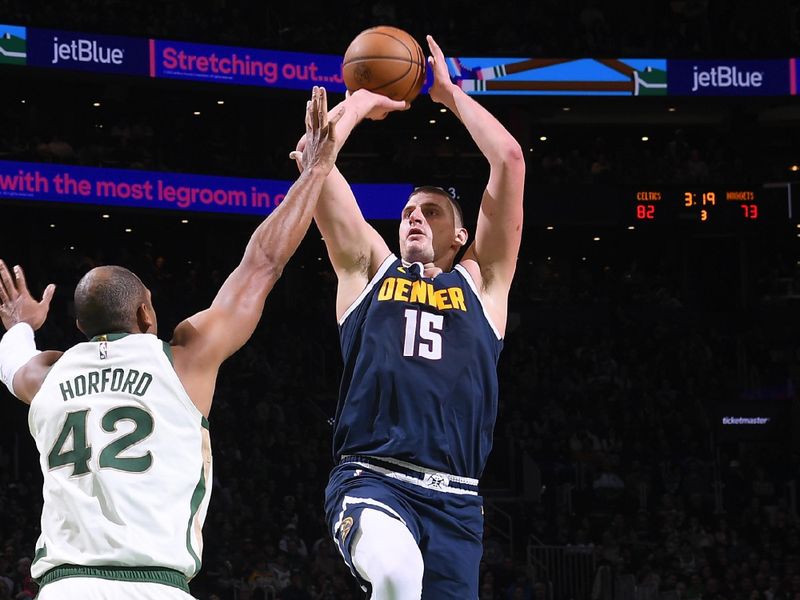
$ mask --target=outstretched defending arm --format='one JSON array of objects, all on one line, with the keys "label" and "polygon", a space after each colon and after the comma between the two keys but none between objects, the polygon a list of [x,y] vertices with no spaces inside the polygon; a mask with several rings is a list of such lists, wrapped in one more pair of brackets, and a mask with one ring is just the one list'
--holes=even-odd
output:
[{"label": "outstretched defending arm", "polygon": [[336,136],[336,122],[343,116],[341,112],[329,121],[325,88],[315,87],[306,111],[306,144],[299,159],[304,167],[302,172],[281,203],[251,236],[240,263],[223,284],[209,308],[185,320],[177,326],[172,343],[176,369],[190,396],[201,411],[207,415],[210,408],[218,367],[250,338],[261,316],[265,299],[307,232],[325,179],[333,167],[337,153]]}]

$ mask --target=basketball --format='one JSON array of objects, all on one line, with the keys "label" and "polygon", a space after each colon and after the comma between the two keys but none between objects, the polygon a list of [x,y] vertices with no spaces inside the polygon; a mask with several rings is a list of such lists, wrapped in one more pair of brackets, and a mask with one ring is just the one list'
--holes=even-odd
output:
[{"label": "basketball", "polygon": [[345,52],[342,68],[343,77],[347,89],[352,92],[362,88],[387,96],[392,99],[411,102],[419,93],[425,81],[425,69],[426,59],[420,46],[410,34],[398,28],[387,26],[378,26],[366,30],[357,35]]}]

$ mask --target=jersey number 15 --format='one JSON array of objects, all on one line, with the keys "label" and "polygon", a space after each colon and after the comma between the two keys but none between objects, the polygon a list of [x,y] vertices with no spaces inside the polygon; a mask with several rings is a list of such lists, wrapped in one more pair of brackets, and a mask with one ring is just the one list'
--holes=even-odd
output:
[{"label": "jersey number 15", "polygon": [[406,309],[404,314],[405,318],[405,331],[403,351],[403,356],[408,357],[416,356],[432,360],[439,360],[442,356],[442,335],[444,316],[411,309]]}]

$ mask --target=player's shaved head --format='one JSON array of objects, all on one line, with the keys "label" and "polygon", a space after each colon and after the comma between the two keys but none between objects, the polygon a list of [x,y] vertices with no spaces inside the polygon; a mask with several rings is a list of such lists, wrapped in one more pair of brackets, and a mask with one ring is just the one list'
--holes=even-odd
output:
[{"label": "player's shaved head", "polygon": [[116,266],[101,266],[93,269],[84,275],[77,285],[74,296],[76,318],[80,329],[87,337],[91,338],[97,335],[115,332],[129,332],[136,331],[137,323],[137,310],[143,304],[149,304],[147,289],[139,277],[124,267]]}]

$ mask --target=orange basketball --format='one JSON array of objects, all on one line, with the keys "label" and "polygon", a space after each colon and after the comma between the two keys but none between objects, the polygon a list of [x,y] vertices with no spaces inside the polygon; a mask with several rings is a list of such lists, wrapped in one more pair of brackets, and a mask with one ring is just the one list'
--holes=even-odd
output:
[{"label": "orange basketball", "polygon": [[425,57],[420,46],[412,36],[400,29],[388,26],[379,26],[365,30],[357,35],[346,50],[342,67],[343,79],[348,90],[352,92],[363,88],[387,96],[392,99],[410,102],[418,95],[425,81]]}]

